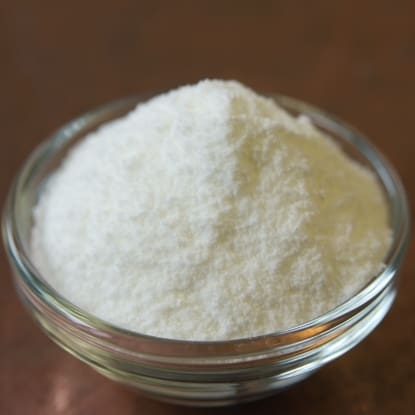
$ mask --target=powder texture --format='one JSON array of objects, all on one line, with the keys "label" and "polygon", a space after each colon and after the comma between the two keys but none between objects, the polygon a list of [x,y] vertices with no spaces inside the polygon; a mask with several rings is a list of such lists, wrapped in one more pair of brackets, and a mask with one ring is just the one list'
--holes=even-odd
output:
[{"label": "powder texture", "polygon": [[390,241],[387,210],[380,187],[370,172],[347,157],[334,142],[314,127],[306,117],[292,117],[271,100],[260,96],[237,82],[208,80],[163,94],[139,106],[125,117],[105,125],[89,135],[73,150],[48,182],[35,210],[31,249],[36,266],[54,288],[72,302],[88,312],[121,327],[160,337],[194,340],[221,340],[254,336],[292,327],[323,314],[346,300],[371,280],[381,269]]}]

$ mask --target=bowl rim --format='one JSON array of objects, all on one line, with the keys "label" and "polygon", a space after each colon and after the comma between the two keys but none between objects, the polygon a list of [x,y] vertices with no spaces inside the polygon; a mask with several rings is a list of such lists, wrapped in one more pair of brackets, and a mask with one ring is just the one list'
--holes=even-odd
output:
[{"label": "bowl rim", "polygon": [[[185,349],[192,345],[206,346],[209,350],[219,345],[229,345],[238,346],[258,344],[260,349],[290,344],[297,341],[303,341],[309,337],[307,333],[317,335],[362,309],[391,282],[400,267],[409,243],[410,235],[410,217],[408,200],[398,175],[385,158],[365,136],[353,127],[331,114],[313,105],[284,95],[272,94],[267,95],[290,113],[299,113],[307,115],[317,127],[334,131],[343,140],[352,145],[369,164],[385,191],[390,212],[392,226],[392,242],[385,260],[385,268],[356,294],[346,301],[328,312],[307,322],[291,328],[257,336],[227,340],[187,340],[158,337],[137,332],[114,325],[90,314],[67,300],[45,281],[30,259],[30,255],[25,249],[19,229],[16,212],[17,199],[31,172],[39,164],[49,160],[82,129],[98,119],[120,111],[127,113],[137,105],[154,95],[150,95],[129,97],[110,102],[71,120],[60,128],[34,150],[24,163],[13,181],[3,210],[2,221],[2,231],[4,244],[9,257],[19,271],[20,281],[37,297],[55,312],[81,326],[100,331],[102,337],[107,337],[102,334],[126,337],[135,341],[140,340],[175,345]],[[118,118],[112,117],[106,121]]]}]

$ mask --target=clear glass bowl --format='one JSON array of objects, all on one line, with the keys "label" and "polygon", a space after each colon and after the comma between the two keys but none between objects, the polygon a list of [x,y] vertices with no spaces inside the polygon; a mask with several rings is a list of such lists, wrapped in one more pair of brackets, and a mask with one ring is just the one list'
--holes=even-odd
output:
[{"label": "clear glass bowl", "polygon": [[332,116],[305,103],[286,97],[273,95],[274,99],[291,113],[303,113],[310,117],[314,124],[330,134],[349,154],[374,172],[383,187],[390,212],[390,221],[393,231],[393,243],[385,261],[386,269],[350,300],[324,315],[298,327],[254,338],[219,342],[178,341],[148,336],[112,326],[88,314],[66,300],[48,284],[32,263],[28,247],[32,223],[32,212],[47,177],[59,164],[67,152],[88,133],[104,122],[120,117],[135,107],[143,99],[131,98],[112,103],[71,121],[36,149],[26,162],[13,183],[5,207],[3,217],[3,235],[18,292],[25,306],[47,335],[66,350],[109,378],[130,386],[153,398],[181,404],[208,406],[233,404],[266,396],[302,380],[321,367],[346,352],[365,338],[379,323],[391,307],[397,291],[397,277],[409,240],[410,219],[407,201],[401,182],[391,167],[373,146],[356,130]]}]

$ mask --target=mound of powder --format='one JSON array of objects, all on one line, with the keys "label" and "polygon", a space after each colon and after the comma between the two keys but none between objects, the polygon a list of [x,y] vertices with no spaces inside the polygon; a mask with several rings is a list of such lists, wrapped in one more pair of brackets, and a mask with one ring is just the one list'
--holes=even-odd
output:
[{"label": "mound of powder", "polygon": [[316,317],[342,303],[368,283],[381,269],[390,241],[387,210],[381,189],[371,173],[347,157],[334,142],[314,127],[306,117],[292,117],[271,100],[260,96],[237,82],[205,80],[193,86],[186,86],[154,98],[120,119],[105,125],[89,135],[73,150],[48,182],[35,210],[31,249],[36,266],[54,288],[77,306],[113,324],[142,333],[169,338],[195,340],[221,340],[254,336],[292,327]]}]

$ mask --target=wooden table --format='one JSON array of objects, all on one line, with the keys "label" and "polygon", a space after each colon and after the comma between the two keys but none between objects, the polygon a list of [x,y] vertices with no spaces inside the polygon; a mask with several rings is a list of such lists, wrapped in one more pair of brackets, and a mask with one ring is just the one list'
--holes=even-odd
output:
[{"label": "wooden table", "polygon": [[[397,167],[414,205],[415,174],[415,2],[409,1],[230,1],[75,1],[71,2],[4,0],[0,6],[0,160],[0,197],[2,204],[12,177],[30,151],[53,130],[76,115],[115,98],[147,91],[162,90],[208,77],[235,78],[259,90],[280,92],[306,100],[334,112],[363,130]],[[415,414],[415,247],[412,243],[402,274],[401,289],[393,309],[378,329],[358,347],[302,383],[272,398],[243,406],[220,409],[181,408],[144,399],[103,378],[56,346],[42,334],[22,308],[15,294],[4,252],[0,252],[0,414],[6,414],[187,414],[201,413],[362,414]]]}]

